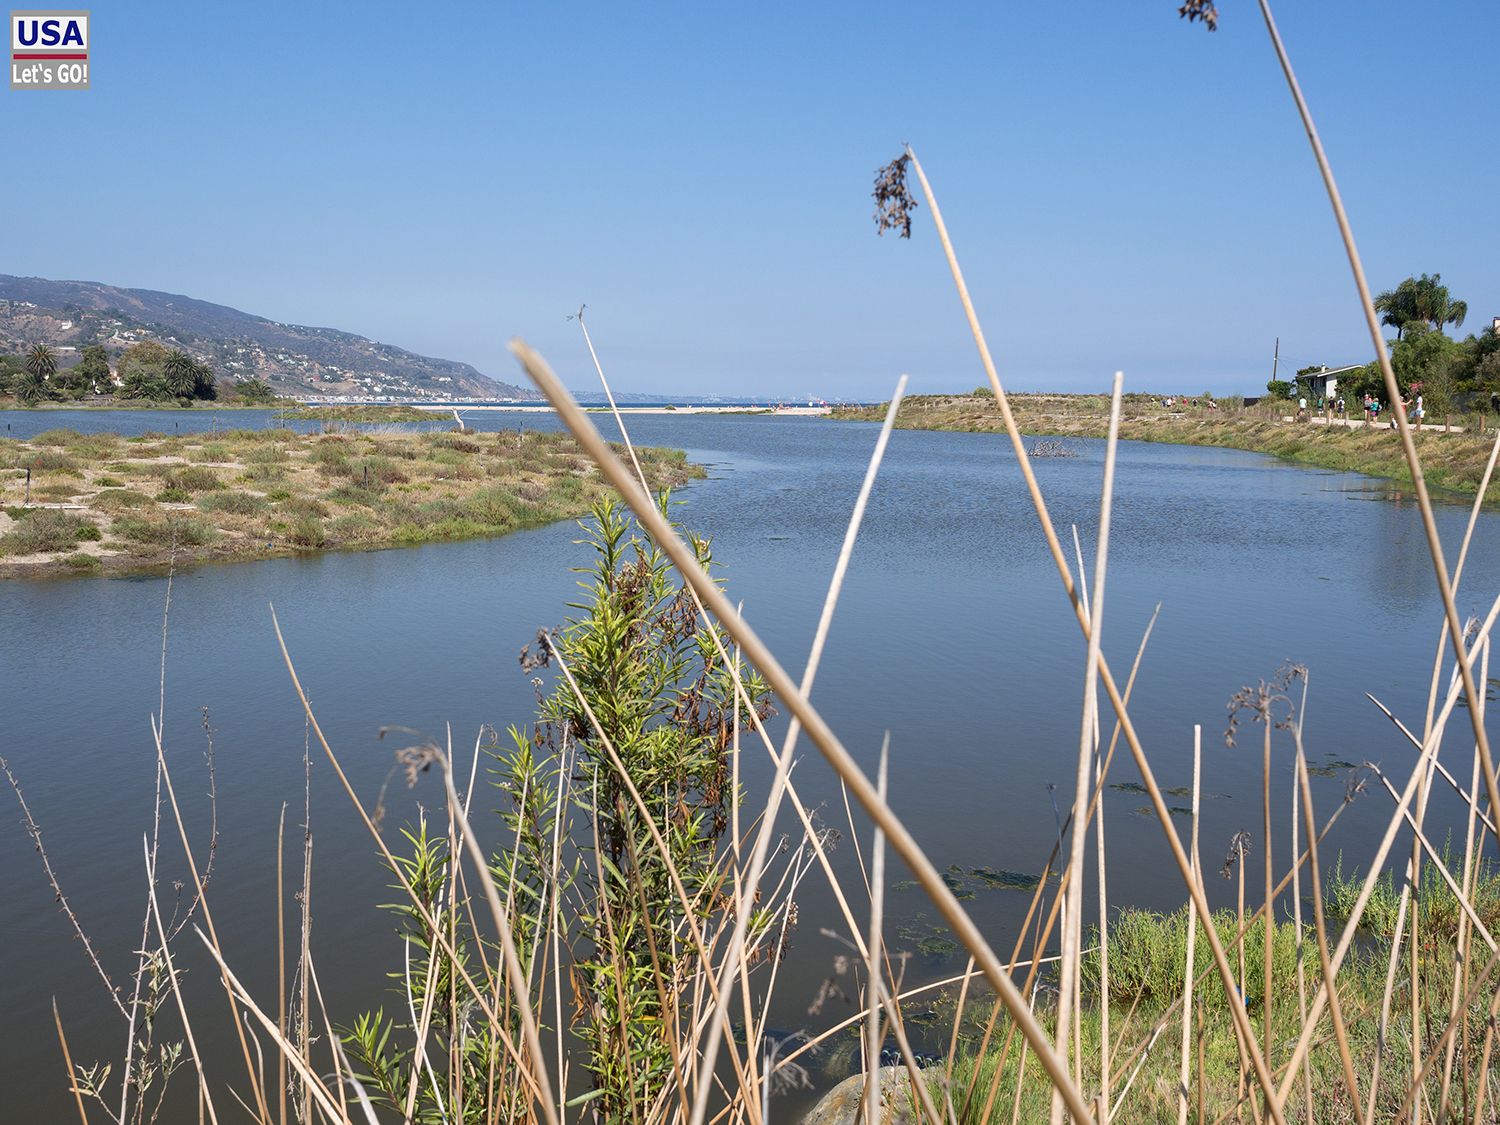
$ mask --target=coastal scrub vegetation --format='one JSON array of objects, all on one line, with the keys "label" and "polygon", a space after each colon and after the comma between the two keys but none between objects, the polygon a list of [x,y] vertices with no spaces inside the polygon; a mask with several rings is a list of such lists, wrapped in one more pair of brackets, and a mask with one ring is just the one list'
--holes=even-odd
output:
[{"label": "coastal scrub vegetation", "polygon": [[183,350],[145,339],[117,350],[112,363],[110,348],[98,343],[84,345],[77,354],[77,362],[66,365],[60,352],[40,342],[21,355],[0,355],[0,405],[27,407],[98,405],[114,408],[213,405],[221,407],[266,407],[282,401],[269,384],[260,378],[220,381],[210,365]]},{"label": "coastal scrub vegetation", "polygon": [[[58,429],[41,432],[29,441],[0,439],[0,576],[82,572],[59,553],[78,544],[60,528],[87,528],[81,550],[96,559],[101,572],[119,573],[190,561],[260,558],[310,549],[359,549],[497,535],[581,515],[606,492],[597,471],[567,437],[550,432],[482,434],[349,432],[308,435],[277,429],[131,438]],[[678,451],[644,450],[641,457],[655,485],[671,488],[702,474]]]}]

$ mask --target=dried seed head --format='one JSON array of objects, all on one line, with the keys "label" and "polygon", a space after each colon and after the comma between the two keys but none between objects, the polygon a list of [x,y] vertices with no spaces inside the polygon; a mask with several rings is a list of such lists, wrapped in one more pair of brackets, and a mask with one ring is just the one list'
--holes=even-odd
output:
[{"label": "dried seed head", "polygon": [[918,208],[918,203],[907,187],[906,178],[910,157],[904,154],[876,171],[873,195],[876,205],[874,217],[878,235],[883,235],[886,230],[897,230],[901,238],[911,238],[911,212]]},{"label": "dried seed head", "polygon": [[1248,831],[1242,830],[1231,836],[1224,864],[1221,870],[1221,876],[1226,879],[1232,878],[1235,864],[1251,851],[1251,836]]},{"label": "dried seed head", "polygon": [[1210,0],[1186,0],[1178,10],[1179,16],[1191,22],[1202,20],[1208,31],[1212,32],[1216,30],[1218,16],[1215,4]]}]

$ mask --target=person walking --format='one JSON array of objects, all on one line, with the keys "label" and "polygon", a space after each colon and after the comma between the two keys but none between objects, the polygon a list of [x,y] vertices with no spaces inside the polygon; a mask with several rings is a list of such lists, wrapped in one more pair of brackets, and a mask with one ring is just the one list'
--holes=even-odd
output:
[{"label": "person walking", "polygon": [[1414,409],[1410,416],[1415,423],[1416,430],[1421,431],[1422,423],[1425,414],[1424,401],[1422,393],[1419,389],[1416,394]]}]

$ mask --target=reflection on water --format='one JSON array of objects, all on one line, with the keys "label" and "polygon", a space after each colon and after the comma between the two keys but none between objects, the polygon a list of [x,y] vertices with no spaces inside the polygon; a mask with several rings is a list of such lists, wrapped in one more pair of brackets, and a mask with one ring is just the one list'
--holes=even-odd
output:
[{"label": "reflection on water", "polygon": [[[192,569],[173,580],[167,657],[165,746],[200,849],[207,844],[204,710],[214,735],[219,839],[211,898],[230,958],[253,991],[275,993],[275,832],[285,804],[289,841],[300,841],[305,727],[269,624],[273,604],[320,720],[362,795],[373,801],[392,763],[378,729],[395,724],[446,741],[465,762],[481,725],[527,722],[535,697],[514,656],[539,627],[563,620],[584,555],[572,524],[492,540]],[[1314,761],[1376,761],[1400,775],[1413,753],[1364,695],[1367,690],[1419,726],[1440,622],[1419,514],[1398,488],[1230,450],[1124,443],[1120,454],[1104,649],[1116,671],[1127,670],[1156,605],[1162,606],[1135,692],[1132,712],[1163,787],[1187,784],[1194,724],[1202,724],[1205,753],[1204,854],[1258,821],[1260,754],[1223,747],[1227,699],[1291,659],[1311,668],[1306,737]],[[813,698],[852,751],[870,763],[890,731],[894,803],[941,868],[957,864],[975,916],[1000,944],[1012,941],[1027,897],[1013,885],[1039,869],[1058,832],[1051,787],[1071,793],[1084,648],[1003,437],[897,431],[872,498]],[[118,985],[139,937],[143,834],[151,820],[154,751],[148,720],[157,705],[165,578],[9,583],[0,588],[0,695],[7,758],[24,784],[60,878]],[[711,536],[731,594],[795,676],[803,660],[876,428],[815,418],[638,416],[629,421],[637,442],[685,447],[711,474],[678,493],[677,519]],[[0,818],[5,945],[13,971],[0,978],[8,1110],[23,1119],[60,1120],[69,1103],[44,1016],[48,996],[57,995],[76,1057],[119,1057],[124,1036],[46,884],[15,816]],[[313,758],[314,943],[324,995],[337,1013],[388,1000],[384,975],[398,961],[384,873],[325,761]],[[1131,815],[1142,803],[1129,764],[1117,764],[1107,798],[1112,900],[1166,908],[1182,899],[1155,821]],[[773,1022],[790,1030],[810,1024],[805,1006],[840,948],[819,930],[840,924],[816,888],[805,895]],[[1076,441],[1079,457],[1034,463],[1060,531],[1076,525],[1090,560],[1103,452],[1098,442]],[[899,868],[892,873],[892,934],[914,954],[910,978],[949,970],[952,953]],[[0,414],[14,429],[115,424],[130,433],[211,424],[202,414],[54,412]],[[1464,613],[1485,609],[1500,583],[1500,521],[1482,516],[1458,600]],[[185,949],[189,994],[205,1014],[200,1038],[230,1076],[236,1051],[204,961]],[[1368,794],[1344,816],[1329,847],[1356,863],[1389,810]],[[842,826],[843,800],[810,747],[795,777],[808,804]],[[391,826],[441,800],[426,784],[391,796]],[[550,415],[469,414],[478,428],[555,428]],[[1436,515],[1451,557],[1468,512],[1444,505]],[[764,751],[747,747],[743,773],[758,793],[767,779]],[[1317,779],[1316,797],[1331,809],[1343,792],[1339,776]],[[1289,800],[1288,749],[1277,755],[1278,800]],[[1455,812],[1440,794],[1432,812],[1439,837]],[[164,849],[164,875],[182,878],[180,846]],[[271,412],[235,412],[233,425],[271,425]],[[834,859],[854,872],[847,845]]]}]

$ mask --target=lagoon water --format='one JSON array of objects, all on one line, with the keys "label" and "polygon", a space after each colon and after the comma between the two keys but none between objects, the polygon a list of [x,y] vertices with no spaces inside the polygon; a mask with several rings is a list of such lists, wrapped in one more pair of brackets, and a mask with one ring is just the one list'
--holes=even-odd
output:
[{"label": "lagoon water", "polygon": [[[207,726],[212,732],[218,832],[210,891],[213,919],[241,980],[275,1003],[275,839],[284,808],[290,857],[301,847],[305,724],[272,632],[272,606],[323,727],[363,798],[372,803],[391,772],[392,750],[417,737],[448,739],[466,764],[481,726],[528,723],[535,696],[515,657],[540,627],[562,623],[587,554],[575,525],[564,524],[493,540],[188,569],[172,579],[166,632],[165,745],[201,862],[208,856]],[[1418,728],[1441,620],[1417,510],[1399,488],[1364,477],[1303,469],[1239,451],[1121,444],[1103,649],[1122,681],[1156,605],[1161,604],[1131,711],[1163,786],[1188,784],[1194,723],[1204,730],[1204,860],[1214,868],[1231,833],[1245,827],[1259,840],[1260,734],[1234,751],[1223,742],[1229,697],[1293,659],[1311,670],[1305,738],[1314,764],[1373,760],[1404,778],[1413,751],[1363,694],[1369,691]],[[845,743],[872,768],[884,733],[890,732],[892,802],[939,865],[1038,871],[1072,787],[1084,649],[1006,442],[1001,436],[896,431],[875,489],[813,697]],[[9,582],[0,587],[0,750],[21,783],[63,887],[116,985],[124,986],[144,906],[143,834],[151,829],[155,751],[149,719],[158,706],[166,577]],[[638,443],[683,446],[710,474],[679,492],[678,520],[712,537],[731,594],[795,676],[799,673],[877,427],[815,418],[649,415],[627,420]],[[53,896],[10,793],[0,793],[0,943],[1,1067],[5,1120],[62,1120],[71,1103],[48,1008],[56,997],[76,1060],[122,1057],[125,1027]],[[317,746],[311,763],[314,953],[325,1000],[343,1018],[393,999],[385,974],[399,966],[386,873]],[[1128,788],[1108,792],[1112,901],[1170,909],[1183,900],[1159,827]],[[822,1026],[849,1013],[846,1004],[810,1018],[805,1006],[842,946],[819,931],[839,923],[813,876],[779,989],[777,1025]],[[1034,462],[1059,528],[1075,524],[1091,564],[1103,446],[1077,440],[1077,457]],[[88,412],[0,413],[15,438],[54,426],[143,430],[271,423],[269,413]],[[181,945],[204,1044],[222,1078],[236,1073],[225,1002],[189,931]],[[1458,600],[1464,612],[1483,612],[1500,587],[1500,518],[1482,515]],[[1359,866],[1390,810],[1378,791],[1359,798],[1324,849]],[[1026,896],[994,888],[966,903],[998,945],[1012,943]],[[794,776],[805,799],[847,832],[839,790],[809,744]],[[425,777],[412,793],[392,782],[389,829],[442,805],[437,784]],[[908,949],[925,930],[920,892],[894,890],[887,908]],[[478,428],[556,428],[549,415],[473,414]],[[1456,552],[1468,507],[1452,503],[1437,513],[1450,556]],[[180,848],[168,830],[161,860],[165,894],[185,873]],[[764,752],[747,743],[743,774],[757,796],[769,777]],[[907,980],[952,972],[954,961],[918,953]],[[1342,777],[1315,778],[1315,799],[1328,811],[1343,797]],[[1291,748],[1278,734],[1275,786],[1289,801]],[[1465,715],[1457,712],[1446,753],[1463,762]],[[1457,820],[1453,800],[1437,797],[1437,837]],[[1211,877],[1210,895],[1230,902],[1234,886]],[[1111,780],[1137,777],[1122,751]],[[835,859],[856,873],[847,839]],[[382,726],[417,731],[380,740]]]}]

